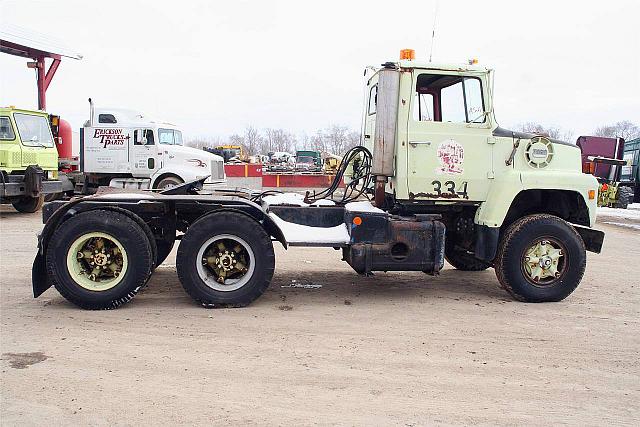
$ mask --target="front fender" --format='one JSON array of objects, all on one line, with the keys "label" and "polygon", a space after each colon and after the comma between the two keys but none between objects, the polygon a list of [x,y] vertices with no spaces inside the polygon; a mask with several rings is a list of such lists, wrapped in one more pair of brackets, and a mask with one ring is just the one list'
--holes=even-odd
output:
[{"label": "front fender", "polygon": [[595,198],[589,200],[589,191],[594,189],[597,194],[598,185],[596,179],[591,175],[573,172],[557,172],[541,173],[537,171],[527,171],[518,173],[511,173],[503,179],[496,180],[493,184],[487,198],[476,211],[475,224],[491,227],[501,227],[513,202],[521,191],[530,190],[562,190],[569,191],[579,194],[585,202],[589,212],[589,221],[591,227],[595,226],[597,202]]}]

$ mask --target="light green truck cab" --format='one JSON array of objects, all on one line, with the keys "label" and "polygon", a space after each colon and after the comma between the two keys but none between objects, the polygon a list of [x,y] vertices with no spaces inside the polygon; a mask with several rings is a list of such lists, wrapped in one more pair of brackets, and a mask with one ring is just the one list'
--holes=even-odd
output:
[{"label": "light green truck cab", "polygon": [[[0,108],[0,202],[5,203],[11,203],[20,212],[36,212],[42,205],[46,194],[62,192],[62,185],[58,179],[58,155],[51,129],[50,115],[45,112],[19,109],[12,107]],[[58,119],[54,115],[54,122]]]},{"label": "light green truck cab", "polygon": [[[372,175],[376,176],[376,205],[396,214],[440,214],[447,227],[445,256],[457,269],[480,270],[494,265],[497,272],[510,268],[507,264],[499,268],[498,264],[503,261],[522,266],[523,277],[514,274],[512,279],[500,280],[503,285],[525,279],[535,286],[539,283],[563,279],[566,275],[561,269],[568,266],[568,255],[561,261],[567,245],[574,244],[577,263],[584,263],[584,249],[599,253],[605,234],[590,228],[595,224],[598,183],[593,176],[581,173],[581,151],[576,145],[542,136],[510,131],[499,127],[493,109],[493,71],[479,66],[421,63],[410,60],[402,60],[364,71],[367,77],[363,118],[364,144],[373,154]],[[530,223],[532,229],[557,226],[568,240],[540,238],[519,249],[523,262],[510,260],[500,251],[509,244],[509,235]],[[550,247],[555,259],[543,258]],[[575,272],[576,287],[582,274],[581,270]],[[537,300],[533,295],[519,296],[527,300]],[[549,300],[549,292],[538,299]]]}]

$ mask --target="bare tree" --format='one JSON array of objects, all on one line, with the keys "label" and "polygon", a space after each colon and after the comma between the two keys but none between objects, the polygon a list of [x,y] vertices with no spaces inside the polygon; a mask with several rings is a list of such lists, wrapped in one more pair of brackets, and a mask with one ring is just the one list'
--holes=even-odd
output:
[{"label": "bare tree", "polygon": [[193,148],[202,149],[206,147],[213,147],[225,144],[224,141],[221,137],[217,136],[216,137],[196,138],[185,142],[185,145]]},{"label": "bare tree", "polygon": [[321,152],[328,151],[327,147],[326,140],[327,139],[323,130],[317,130],[315,135],[311,136],[309,140],[311,147],[301,147],[305,149],[312,148],[316,150]]},{"label": "bare tree", "polygon": [[519,125],[519,130],[524,132],[531,133],[538,135],[546,136],[550,138],[557,139],[565,141],[573,141],[573,131],[567,130],[557,127],[546,127],[541,124],[533,122],[528,122]]},{"label": "bare tree", "polygon": [[597,128],[594,132],[594,136],[609,137],[613,138],[616,137],[621,137],[626,140],[631,140],[640,137],[640,128],[636,125],[630,121],[624,120],[614,124],[602,126]]},{"label": "bare tree", "polygon": [[356,131],[352,130],[345,126],[337,125],[332,125],[325,129],[320,129],[316,131],[315,135],[311,136],[310,141],[313,148],[319,151],[328,152],[339,155],[342,154],[354,146],[360,144],[360,133]]},{"label": "bare tree", "polygon": [[242,137],[244,147],[248,155],[252,155],[259,154],[259,152],[262,147],[263,138],[257,129],[251,126],[247,126],[245,130],[243,138]]},{"label": "bare tree", "polygon": [[347,143],[345,148],[345,152],[350,149],[360,144],[361,139],[361,135],[360,131],[351,130],[347,135]]},{"label": "bare tree", "polygon": [[296,140],[295,135],[283,129],[273,129],[267,128],[265,131],[265,137],[263,140],[262,151],[263,153],[274,152],[289,152],[295,149],[296,145]]}]

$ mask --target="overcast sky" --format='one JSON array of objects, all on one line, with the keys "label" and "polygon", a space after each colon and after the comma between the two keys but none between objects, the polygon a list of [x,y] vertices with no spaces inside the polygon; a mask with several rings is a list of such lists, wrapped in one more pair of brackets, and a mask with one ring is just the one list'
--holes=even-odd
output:
[{"label": "overcast sky", "polygon": [[[427,62],[436,0],[404,1],[174,1],[0,0],[0,23],[7,22],[51,35],[85,57],[80,61],[64,59],[47,93],[48,111],[65,117],[77,129],[88,116],[88,96],[98,105],[135,109],[182,126],[187,138],[241,133],[245,126],[284,128],[300,134],[336,123],[359,129],[364,66],[397,59],[400,48],[414,48],[418,59]],[[591,133],[596,126],[622,120],[640,121],[640,4],[637,0],[579,1],[438,1],[433,62],[464,62],[473,57],[496,71],[495,112],[500,125],[509,127],[529,120],[574,131],[574,136]],[[26,59],[0,54],[0,104],[37,108],[34,71],[26,68]]]}]

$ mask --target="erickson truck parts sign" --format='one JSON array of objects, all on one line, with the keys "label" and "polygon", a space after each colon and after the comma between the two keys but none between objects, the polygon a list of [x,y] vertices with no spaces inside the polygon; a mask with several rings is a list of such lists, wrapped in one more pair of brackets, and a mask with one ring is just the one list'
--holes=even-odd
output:
[{"label": "erickson truck parts sign", "polygon": [[130,138],[131,137],[122,130],[124,129],[94,129],[94,133],[93,138],[98,139],[105,149],[108,146],[119,146],[125,148]]},{"label": "erickson truck parts sign", "polygon": [[84,131],[83,151],[84,161],[84,171],[90,173],[112,173],[127,172],[129,167],[129,147],[132,136],[129,129],[117,128],[95,128],[87,127]]}]

